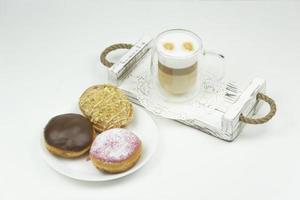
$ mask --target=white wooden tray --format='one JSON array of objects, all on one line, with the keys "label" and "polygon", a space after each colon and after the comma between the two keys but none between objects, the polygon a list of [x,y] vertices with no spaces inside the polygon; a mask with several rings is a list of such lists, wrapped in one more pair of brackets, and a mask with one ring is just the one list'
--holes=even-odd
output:
[{"label": "white wooden tray", "polygon": [[[182,117],[175,112],[176,109],[170,108],[147,98],[150,95],[147,86],[146,76],[148,72],[150,62],[146,52],[150,47],[146,41],[139,41],[136,45],[124,44],[119,44],[113,45],[105,49],[101,55],[101,61],[108,69],[108,81],[119,86],[132,102],[143,106],[148,110],[157,115],[164,117],[171,118],[181,123],[197,129],[221,139],[228,141],[233,141],[241,132],[245,123],[254,124],[259,124],[267,122],[275,115],[276,109],[275,102],[270,98],[264,95],[266,91],[266,81],[261,78],[254,78],[244,90],[230,81],[223,81],[220,86],[222,91],[215,94],[214,98],[210,98],[210,94],[207,94],[207,101],[198,100],[198,106],[194,109],[190,110],[191,118],[187,118],[187,113]],[[121,48],[132,48],[123,56],[118,63],[114,64],[105,59],[109,52]],[[251,118],[259,108],[261,104],[260,100],[267,102],[270,106],[270,112],[265,116],[261,118]],[[123,76],[115,76],[114,70],[127,67],[130,65],[135,67],[122,71]],[[212,102],[211,99],[218,99]]]}]

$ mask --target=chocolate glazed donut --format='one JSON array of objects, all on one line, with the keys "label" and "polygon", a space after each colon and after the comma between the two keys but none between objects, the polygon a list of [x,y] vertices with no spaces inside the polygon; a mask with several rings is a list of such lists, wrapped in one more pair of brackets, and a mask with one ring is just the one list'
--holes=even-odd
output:
[{"label": "chocolate glazed donut", "polygon": [[68,113],[70,114],[65,114],[59,115],[51,119],[46,126],[44,130],[44,136],[46,144],[46,148],[52,153],[56,155],[68,158],[71,158],[80,156],[89,150],[92,142],[95,135],[95,132],[92,125],[90,121],[81,115],[72,113]]}]

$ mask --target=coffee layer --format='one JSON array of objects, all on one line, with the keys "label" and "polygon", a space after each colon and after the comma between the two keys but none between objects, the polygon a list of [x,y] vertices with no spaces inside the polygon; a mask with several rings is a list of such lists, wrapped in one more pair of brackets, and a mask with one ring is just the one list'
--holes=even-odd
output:
[{"label": "coffee layer", "polygon": [[194,87],[195,84],[197,79],[197,63],[187,68],[181,69],[173,69],[160,64],[159,67],[158,72],[158,76],[161,87],[168,92],[172,94],[178,95],[183,94],[187,92]]},{"label": "coffee layer", "polygon": [[185,68],[183,68],[175,69],[162,64],[159,61],[158,64],[159,70],[164,72],[164,73],[177,76],[189,74],[195,72],[193,71],[197,71],[197,62],[194,64]]}]

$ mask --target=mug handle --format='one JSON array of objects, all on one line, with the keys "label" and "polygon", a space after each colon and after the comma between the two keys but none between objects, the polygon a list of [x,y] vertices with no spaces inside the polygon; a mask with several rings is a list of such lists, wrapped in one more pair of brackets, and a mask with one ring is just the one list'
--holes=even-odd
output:
[{"label": "mug handle", "polygon": [[[205,75],[206,73],[206,77],[204,80],[204,85],[206,84],[205,88],[214,88],[215,91],[219,84],[218,84],[223,78],[225,74],[225,65],[224,67],[225,56],[222,54],[217,52],[206,50],[203,51],[204,60],[204,64],[202,69],[204,73]],[[209,58],[208,57],[208,56],[214,58],[212,59],[221,60],[221,63],[216,64],[216,63],[211,66],[207,63],[205,63],[205,59]]]},{"label": "mug handle", "polygon": [[212,51],[206,50],[205,49],[203,53],[204,57],[206,55],[213,55],[218,57],[222,59],[225,59],[225,56],[223,54]]}]

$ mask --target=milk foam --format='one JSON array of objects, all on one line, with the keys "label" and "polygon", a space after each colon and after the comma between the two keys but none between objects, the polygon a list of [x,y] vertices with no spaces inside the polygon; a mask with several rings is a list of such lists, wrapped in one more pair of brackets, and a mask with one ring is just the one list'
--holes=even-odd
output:
[{"label": "milk foam", "polygon": [[[167,66],[171,68],[178,69],[189,67],[197,62],[199,54],[199,49],[201,52],[202,48],[202,42],[197,36],[190,32],[182,30],[172,30],[174,31],[169,31],[164,33],[160,35],[157,41],[156,46],[158,53],[158,58],[160,63]],[[184,42],[188,42],[193,45],[193,49],[192,50],[188,50],[183,47]],[[163,45],[167,43],[172,43],[174,47],[172,50],[168,50]]]}]

